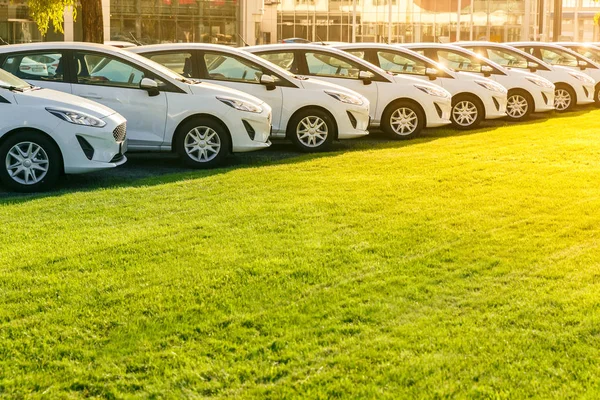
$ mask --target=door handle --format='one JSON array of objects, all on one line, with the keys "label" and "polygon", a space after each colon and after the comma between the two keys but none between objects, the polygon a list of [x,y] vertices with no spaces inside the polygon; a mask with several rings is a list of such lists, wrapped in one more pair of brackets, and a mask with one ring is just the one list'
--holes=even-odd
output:
[{"label": "door handle", "polygon": [[85,98],[92,99],[102,99],[102,96],[95,94],[81,94],[80,96]]}]

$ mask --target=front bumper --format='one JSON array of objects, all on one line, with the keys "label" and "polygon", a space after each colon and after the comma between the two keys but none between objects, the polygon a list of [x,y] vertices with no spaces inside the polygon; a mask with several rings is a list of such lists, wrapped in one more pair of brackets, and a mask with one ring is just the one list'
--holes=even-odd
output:
[{"label": "front bumper", "polygon": [[103,119],[107,123],[103,128],[75,125],[66,121],[57,127],[57,132],[73,132],[69,135],[61,135],[61,143],[59,143],[62,152],[64,164],[64,172],[68,174],[77,174],[117,167],[125,163],[127,159],[124,155],[127,149],[127,141],[124,131],[120,130],[121,134],[117,136],[115,130],[127,122],[120,114],[114,114]]},{"label": "front bumper", "polygon": [[481,97],[485,110],[485,119],[496,119],[501,118],[506,116],[507,96],[508,95],[497,92],[491,92],[491,90],[489,95]]},{"label": "front bumper", "polygon": [[369,134],[368,127],[370,118],[369,115],[369,106],[352,106],[350,105],[343,111],[335,114],[338,131],[338,139],[349,139],[363,137]]},{"label": "front bumper", "polygon": [[445,98],[437,97],[429,104],[424,104],[424,108],[426,119],[426,128],[432,128],[447,125],[451,123],[450,119],[452,106],[450,98]]},{"label": "front bumper", "polygon": [[554,99],[555,95],[554,89],[548,88],[544,88],[541,90],[536,91],[532,94],[534,101],[535,106],[534,109],[534,113],[546,112],[551,111],[555,109],[554,103]]},{"label": "front bumper", "polygon": [[593,84],[580,84],[575,87],[576,94],[577,98],[577,105],[581,105],[590,104],[594,102],[594,98],[595,88]]},{"label": "front bumper", "polygon": [[268,148],[271,144],[269,137],[271,133],[272,121],[271,109],[267,104],[262,104],[263,111],[259,113],[241,112],[237,111],[229,114],[230,119],[232,120],[228,127],[232,137],[232,152],[249,152]]}]

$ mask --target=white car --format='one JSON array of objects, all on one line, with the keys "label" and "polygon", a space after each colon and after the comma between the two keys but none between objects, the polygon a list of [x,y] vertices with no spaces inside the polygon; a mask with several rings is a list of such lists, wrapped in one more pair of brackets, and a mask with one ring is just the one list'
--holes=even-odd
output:
[{"label": "white car", "polygon": [[589,60],[586,69],[582,71],[586,73],[596,81],[595,93],[594,98],[596,106],[600,106],[600,78],[598,66],[600,65],[600,47],[596,45],[586,43],[566,42],[558,42],[557,45],[564,47],[577,53]]},{"label": "white car", "polygon": [[348,139],[362,137],[368,134],[367,128],[369,123],[369,101],[359,94],[345,88],[310,78],[301,78],[255,55],[225,45],[184,43],[144,46],[128,49],[170,68],[186,77],[227,86],[255,96],[270,105],[273,111],[272,128],[272,138],[289,138],[301,151],[322,151],[328,149],[334,139]]},{"label": "white car", "polygon": [[392,45],[373,43],[338,44],[336,47],[371,63],[391,73],[411,76],[440,85],[452,94],[452,108],[451,119],[454,127],[460,129],[471,129],[477,127],[483,119],[496,119],[506,116],[507,90],[501,85],[492,80],[472,74],[455,72],[411,50]]},{"label": "white car", "polygon": [[[597,84],[600,80],[600,65],[592,61],[569,49],[551,43],[537,42],[516,42],[507,44],[534,56],[536,58],[554,66],[560,66],[568,68],[572,71],[581,72],[591,78],[586,83],[591,86],[591,90],[587,90],[587,85],[585,92],[581,97],[587,101],[592,100],[593,101],[598,98],[598,89],[600,88]],[[579,97],[576,92],[567,92],[563,94],[571,99]]]},{"label": "white car", "polygon": [[416,137],[424,127],[439,127],[450,123],[451,95],[447,90],[416,78],[393,75],[359,58],[337,49],[322,45],[289,43],[246,47],[241,49],[253,53],[299,76],[309,76],[345,87],[361,94],[369,100],[370,106],[371,127],[381,127],[390,138],[405,139]]},{"label": "white car", "polygon": [[510,70],[515,70],[528,71],[547,79],[555,85],[555,107],[557,111],[567,111],[571,109],[576,105],[590,104],[592,101],[589,94],[593,87],[593,82],[589,77],[582,73],[565,67],[557,66],[553,66],[531,55],[513,47],[502,43],[484,42],[460,42],[455,44],[472,51],[505,67]]},{"label": "white car", "polygon": [[504,86],[508,90],[507,107],[507,117],[515,122],[525,119],[533,112],[546,112],[554,110],[554,85],[546,79],[525,71],[509,70],[468,50],[453,45],[430,43],[421,43],[419,44],[403,44],[402,46],[418,52],[426,57],[438,62],[455,71],[473,73],[490,78]]},{"label": "white car", "polygon": [[126,162],[125,152],[127,148],[126,135],[126,120],[114,111],[104,106],[72,95],[32,86],[26,82],[0,69],[0,182],[10,189],[23,192],[31,192],[45,190],[53,186],[62,173],[71,174],[82,173],[116,167]]},{"label": "white car", "polygon": [[193,81],[175,73],[159,64],[128,51],[98,44],[71,42],[47,43],[1,46],[0,51],[0,68],[18,74],[23,58],[50,54],[59,55],[59,64],[54,73],[41,77],[29,76],[28,80],[37,85],[77,95],[103,104],[116,110],[129,120],[128,130],[129,150],[164,151],[176,151],[186,165],[193,168],[205,168],[220,164],[229,152],[243,152],[264,149],[270,145],[268,139],[271,126],[271,108],[260,99],[226,87]]}]

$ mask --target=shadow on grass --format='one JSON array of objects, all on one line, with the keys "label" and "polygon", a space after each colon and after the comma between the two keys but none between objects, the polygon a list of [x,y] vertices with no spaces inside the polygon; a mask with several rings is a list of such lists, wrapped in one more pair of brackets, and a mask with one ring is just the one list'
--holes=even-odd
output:
[{"label": "shadow on grass", "polygon": [[[380,131],[375,130],[368,136],[361,139],[336,142],[331,152],[305,154],[298,152],[291,143],[276,142],[269,148],[259,152],[239,153],[229,157],[221,168],[206,170],[191,170],[182,166],[174,153],[128,153],[128,162],[121,167],[87,174],[63,176],[55,190],[43,193],[28,194],[5,192],[0,185],[0,205],[20,203],[42,198],[62,196],[66,194],[119,187],[140,187],[164,184],[190,179],[195,179],[222,174],[238,169],[243,168],[303,162],[314,159],[336,156],[350,152],[359,151],[398,148],[421,144],[444,138],[480,134],[516,124],[504,119],[490,121],[484,121],[478,129],[461,131],[450,128],[426,129],[420,137],[412,140],[390,140]],[[533,114],[528,121],[517,124],[519,126],[537,124],[551,119],[579,116],[590,112],[593,108],[587,108],[564,114],[556,113]]]}]

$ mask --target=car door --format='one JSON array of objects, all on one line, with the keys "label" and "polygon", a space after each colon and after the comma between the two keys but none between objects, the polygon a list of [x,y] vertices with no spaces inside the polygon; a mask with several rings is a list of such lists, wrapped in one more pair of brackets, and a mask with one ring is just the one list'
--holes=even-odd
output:
[{"label": "car door", "polygon": [[33,85],[45,88],[57,90],[62,92],[71,93],[72,88],[68,78],[69,70],[69,53],[59,50],[38,50],[34,51],[7,54],[2,57],[1,68],[24,80]]},{"label": "car door", "polygon": [[156,80],[160,87],[165,88],[165,83],[141,66],[112,55],[98,52],[82,51],[74,51],[72,65],[74,80],[72,87],[73,94],[101,103],[117,111],[127,119],[128,125],[128,140],[130,149],[155,149],[164,142],[166,120],[167,116],[167,104],[166,93],[162,89],[157,95],[151,96],[148,91],[140,89],[140,82],[145,77]]}]

